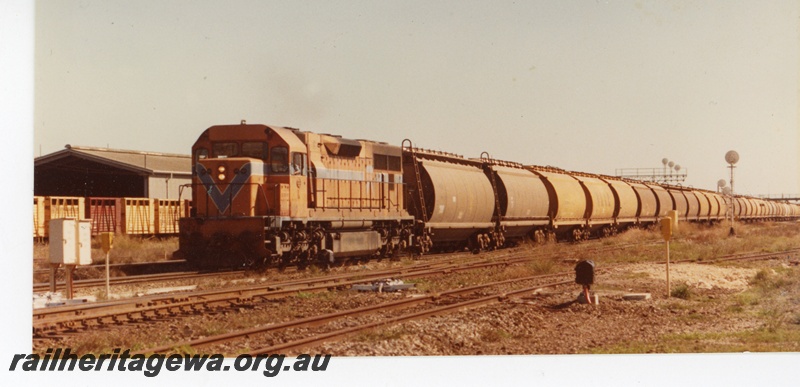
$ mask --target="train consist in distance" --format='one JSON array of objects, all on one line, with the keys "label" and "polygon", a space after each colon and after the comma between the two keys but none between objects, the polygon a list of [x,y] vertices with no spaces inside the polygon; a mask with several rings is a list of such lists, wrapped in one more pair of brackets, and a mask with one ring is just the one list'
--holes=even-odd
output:
[{"label": "train consist in distance", "polygon": [[527,237],[539,242],[558,239],[577,240],[613,234],[628,227],[651,225],[674,209],[682,220],[708,222],[724,220],[730,209],[738,220],[795,220],[800,218],[800,206],[740,196],[728,199],[712,191],[650,183],[495,160],[484,154],[478,159],[469,159],[453,154],[417,149],[406,139],[400,147],[381,142],[345,139],[339,136],[266,125],[251,125],[242,124],[213,126],[204,131],[193,146],[192,216],[180,219],[180,249],[174,255],[204,266],[237,266],[257,264],[302,266],[319,261],[358,256],[392,256],[406,250],[420,255],[431,250],[492,249]]}]

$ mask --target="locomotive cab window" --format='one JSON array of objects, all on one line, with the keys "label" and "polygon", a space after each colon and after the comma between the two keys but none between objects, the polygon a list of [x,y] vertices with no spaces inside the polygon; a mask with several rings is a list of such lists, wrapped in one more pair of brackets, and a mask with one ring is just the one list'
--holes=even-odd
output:
[{"label": "locomotive cab window", "polygon": [[212,149],[212,157],[217,158],[221,158],[236,157],[238,154],[238,144],[234,142],[227,142],[223,143],[214,143]]},{"label": "locomotive cab window", "polygon": [[241,149],[241,157],[249,157],[264,160],[268,160],[268,148],[266,143],[260,142],[243,142]]},{"label": "locomotive cab window", "polygon": [[280,146],[276,147],[273,147],[271,153],[271,169],[273,173],[285,173],[289,171],[288,158],[288,149],[285,147]]},{"label": "locomotive cab window", "polygon": [[306,167],[305,169],[306,161],[306,155],[302,153],[292,153],[291,175],[301,175],[306,176]]},{"label": "locomotive cab window", "polygon": [[209,158],[208,157],[208,150],[204,148],[200,148],[195,151],[195,162]]}]

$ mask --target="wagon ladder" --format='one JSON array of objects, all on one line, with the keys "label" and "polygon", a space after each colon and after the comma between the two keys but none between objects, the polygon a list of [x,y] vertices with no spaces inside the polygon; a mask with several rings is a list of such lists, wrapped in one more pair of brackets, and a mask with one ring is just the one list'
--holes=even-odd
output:
[{"label": "wagon ladder", "polygon": [[421,212],[420,216],[423,221],[427,221],[427,213],[424,198],[424,194],[422,188],[422,184],[421,177],[419,169],[419,163],[417,159],[415,151],[410,140],[407,139],[403,141],[402,145],[405,149],[406,142],[408,142],[408,149],[411,155],[412,162],[414,169],[417,187],[418,201],[420,206]]}]

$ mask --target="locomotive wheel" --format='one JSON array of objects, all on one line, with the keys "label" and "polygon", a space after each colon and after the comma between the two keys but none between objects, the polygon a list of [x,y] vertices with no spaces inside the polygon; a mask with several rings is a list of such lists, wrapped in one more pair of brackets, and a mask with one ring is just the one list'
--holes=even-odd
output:
[{"label": "locomotive wheel", "polygon": [[301,252],[297,254],[297,259],[296,257],[298,271],[305,271],[309,263],[307,251],[305,252]]}]

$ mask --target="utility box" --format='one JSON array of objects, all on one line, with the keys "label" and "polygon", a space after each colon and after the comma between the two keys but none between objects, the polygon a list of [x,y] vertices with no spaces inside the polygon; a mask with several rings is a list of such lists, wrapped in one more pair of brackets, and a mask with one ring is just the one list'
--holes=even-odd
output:
[{"label": "utility box", "polygon": [[49,223],[49,235],[50,263],[54,264],[73,265],[88,265],[92,263],[91,254],[91,220],[80,220],[72,218],[61,218],[59,219],[51,219]]},{"label": "utility box", "polygon": [[575,269],[576,274],[575,283],[585,286],[592,285],[594,281],[594,271],[595,265],[593,261],[589,260],[582,260],[576,264]]}]

